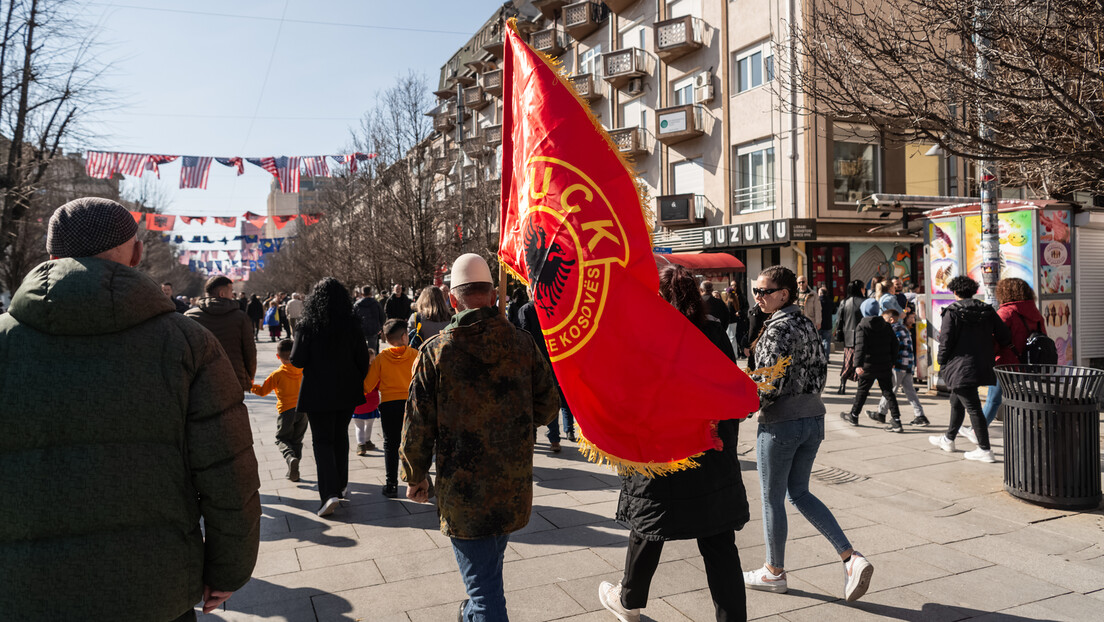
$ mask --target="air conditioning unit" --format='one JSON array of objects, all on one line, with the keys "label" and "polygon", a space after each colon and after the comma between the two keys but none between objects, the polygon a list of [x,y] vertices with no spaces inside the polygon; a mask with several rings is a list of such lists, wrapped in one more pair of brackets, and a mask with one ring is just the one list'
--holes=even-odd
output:
[{"label": "air conditioning unit", "polygon": [[627,94],[632,95],[637,95],[643,93],[644,89],[644,83],[643,78],[637,77],[629,80],[626,89]]},{"label": "air conditioning unit", "polygon": [[694,87],[694,103],[711,103],[714,99],[714,88],[712,84],[704,86],[698,86]]},{"label": "air conditioning unit", "polygon": [[704,71],[698,73],[695,77],[695,82],[694,84],[695,88],[711,87],[713,83],[713,79],[712,72],[708,71]]}]

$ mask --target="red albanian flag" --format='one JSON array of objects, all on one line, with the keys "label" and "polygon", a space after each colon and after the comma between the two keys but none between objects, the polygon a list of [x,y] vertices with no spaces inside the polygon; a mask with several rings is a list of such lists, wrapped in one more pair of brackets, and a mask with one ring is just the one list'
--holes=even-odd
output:
[{"label": "red albanian flag", "polygon": [[692,466],[691,457],[722,446],[715,432],[716,419],[742,418],[758,408],[757,385],[658,293],[658,276],[648,229],[634,177],[605,132],[559,73],[520,39],[511,23],[506,36],[500,261],[530,286],[555,373],[584,438],[584,452],[595,462],[607,461],[623,470],[659,474]]}]

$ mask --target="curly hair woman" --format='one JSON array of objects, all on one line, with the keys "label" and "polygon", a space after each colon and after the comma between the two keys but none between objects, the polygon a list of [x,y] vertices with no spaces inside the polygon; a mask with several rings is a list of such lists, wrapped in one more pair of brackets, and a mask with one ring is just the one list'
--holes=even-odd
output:
[{"label": "curly hair woman", "polygon": [[306,413],[311,431],[318,474],[318,488],[322,504],[317,513],[320,517],[332,514],[347,492],[349,450],[348,429],[354,408],[364,401],[363,383],[369,367],[369,356],[359,319],[354,315],[350,296],[346,288],[337,280],[329,277],[317,282],[306,301],[291,353],[291,364],[304,370],[297,408]]}]

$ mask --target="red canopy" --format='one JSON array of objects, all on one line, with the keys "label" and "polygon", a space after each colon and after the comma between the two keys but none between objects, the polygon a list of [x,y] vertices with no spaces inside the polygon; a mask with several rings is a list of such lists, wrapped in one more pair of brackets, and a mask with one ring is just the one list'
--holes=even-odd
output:
[{"label": "red canopy", "polygon": [[746,267],[739,259],[727,253],[676,253],[674,254],[655,254],[656,262],[659,267],[669,264],[677,264],[693,271],[700,271],[707,270],[727,272],[740,271],[745,271]]}]

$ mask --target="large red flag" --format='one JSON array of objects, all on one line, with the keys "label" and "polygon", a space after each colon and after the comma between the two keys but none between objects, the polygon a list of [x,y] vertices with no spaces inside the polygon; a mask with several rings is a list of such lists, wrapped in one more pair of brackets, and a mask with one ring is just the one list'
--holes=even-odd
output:
[{"label": "large red flag", "polygon": [[500,261],[533,289],[533,297],[556,375],[584,439],[581,444],[590,459],[653,475],[692,466],[691,457],[722,445],[714,430],[718,419],[742,418],[758,408],[757,385],[681,314],[658,295],[658,276],[649,231],[635,177],[585,104],[551,65],[521,41],[512,24],[506,29]]}]

